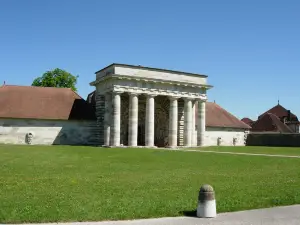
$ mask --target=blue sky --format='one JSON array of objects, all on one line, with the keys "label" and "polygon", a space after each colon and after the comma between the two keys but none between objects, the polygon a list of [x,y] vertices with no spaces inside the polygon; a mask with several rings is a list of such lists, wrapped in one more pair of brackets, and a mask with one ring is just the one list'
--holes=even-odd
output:
[{"label": "blue sky", "polygon": [[78,84],[79,94],[84,98],[94,89],[88,84],[96,78],[94,72],[114,62],[185,71],[209,75],[208,82],[215,87],[208,92],[209,101],[214,101],[240,118],[247,116],[254,119],[261,113],[277,104],[278,97],[281,104],[299,116],[300,112],[299,96],[300,70],[300,0],[253,0],[249,1],[235,0],[187,0],[183,1],[165,0],[112,0],[108,1],[100,0],[0,0],[0,83],[5,80],[7,84],[31,85],[33,79],[56,67],[64,69],[79,77]]}]

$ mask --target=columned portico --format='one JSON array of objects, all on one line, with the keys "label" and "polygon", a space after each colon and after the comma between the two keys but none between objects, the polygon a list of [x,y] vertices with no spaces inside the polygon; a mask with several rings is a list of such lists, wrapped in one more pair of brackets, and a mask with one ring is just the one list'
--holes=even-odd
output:
[{"label": "columned portico", "polygon": [[151,147],[155,146],[154,145],[154,128],[155,122],[154,124],[155,114],[155,101],[154,97],[157,95],[149,94],[146,97],[146,109],[145,128],[145,145]]},{"label": "columned portico", "polygon": [[134,93],[129,93],[129,112],[128,131],[128,145],[131,146],[137,146],[138,130],[138,94]]},{"label": "columned portico", "polygon": [[[207,98],[206,90],[212,87],[206,84],[206,76],[202,75],[182,72],[145,67],[117,64],[113,64],[95,73],[96,75],[96,80],[90,84],[96,87],[97,95],[105,96],[105,109],[101,108],[97,114],[97,121],[104,124],[104,136],[98,139],[103,141],[104,145],[116,146],[125,145],[131,146],[144,145],[150,147],[157,145],[161,147],[166,146],[172,147],[183,146],[189,147],[197,145],[203,146],[204,142],[205,124],[205,102]],[[195,102],[199,102],[198,107],[198,115],[195,115]],[[196,124],[195,116],[197,119],[197,138],[195,130]]]}]

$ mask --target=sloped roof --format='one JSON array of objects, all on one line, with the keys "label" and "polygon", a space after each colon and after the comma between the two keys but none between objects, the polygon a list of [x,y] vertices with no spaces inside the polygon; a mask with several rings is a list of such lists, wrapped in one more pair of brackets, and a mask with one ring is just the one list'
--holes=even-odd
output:
[{"label": "sloped roof", "polygon": [[265,113],[255,122],[252,124],[252,128],[251,131],[256,132],[274,132],[289,133],[293,133],[291,129],[285,124],[280,121],[279,117],[271,113]]},{"label": "sloped roof", "polygon": [[[257,118],[259,118],[268,113],[269,113],[273,114],[280,118],[287,117],[288,117],[288,115],[289,111],[285,108],[279,104],[275,106],[264,113]],[[290,114],[291,116],[291,121],[299,121],[297,117],[297,116],[292,113]]]},{"label": "sloped roof", "polygon": [[[207,102],[206,105],[206,126],[211,127],[220,127],[235,128],[250,129],[251,127],[245,123],[243,122],[233,115],[217,104],[211,102]],[[196,119],[197,121],[197,117],[196,115]]]},{"label": "sloped roof", "polygon": [[0,88],[0,118],[17,118],[40,119],[72,120],[95,120],[95,113],[90,104],[89,104],[76,93],[69,88],[40,87],[26,86],[5,85]]},{"label": "sloped roof", "polygon": [[249,118],[245,117],[242,119],[241,120],[241,121],[249,125],[250,126],[255,122]]}]

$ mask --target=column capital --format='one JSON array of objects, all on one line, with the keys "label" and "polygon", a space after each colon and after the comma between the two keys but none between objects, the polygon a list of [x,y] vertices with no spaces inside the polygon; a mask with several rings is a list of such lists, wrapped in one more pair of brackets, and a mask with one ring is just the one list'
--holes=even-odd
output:
[{"label": "column capital", "polygon": [[171,100],[177,100],[181,97],[179,96],[169,96],[167,97]]},{"label": "column capital", "polygon": [[184,97],[184,99],[183,97],[184,101],[194,101],[196,99],[192,97]]},{"label": "column capital", "polygon": [[146,93],[146,97],[148,98],[149,97],[156,97],[158,95],[155,93]]},{"label": "column capital", "polygon": [[125,92],[121,91],[112,91],[112,95],[119,95]]},{"label": "column capital", "polygon": [[139,96],[140,94],[141,93],[133,92],[128,92],[128,95],[133,96]]}]

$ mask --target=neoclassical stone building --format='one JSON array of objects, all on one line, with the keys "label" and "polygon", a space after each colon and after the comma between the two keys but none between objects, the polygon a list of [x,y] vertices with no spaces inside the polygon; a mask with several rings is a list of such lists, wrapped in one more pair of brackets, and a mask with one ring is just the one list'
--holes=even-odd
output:
[{"label": "neoclassical stone building", "polygon": [[89,94],[87,101],[68,88],[33,87],[29,86],[7,85],[0,86],[0,143],[10,144],[75,145],[118,146],[122,145],[131,146],[167,147],[186,146],[213,146],[220,145],[229,146],[244,145],[247,134],[250,127],[214,102],[208,102],[206,92],[211,86],[207,84],[207,76],[182,72],[136,66],[113,64],[95,73],[96,81],[92,82],[96,90]]},{"label": "neoclassical stone building", "polygon": [[96,114],[100,140],[98,141],[106,146],[121,146],[119,145],[157,147],[168,146],[172,147],[181,146],[204,146],[205,124],[205,106],[207,99],[207,90],[211,88],[207,83],[207,76],[203,75],[176,71],[153,68],[120,64],[112,64],[96,72],[96,80],[89,84],[96,87]]}]

